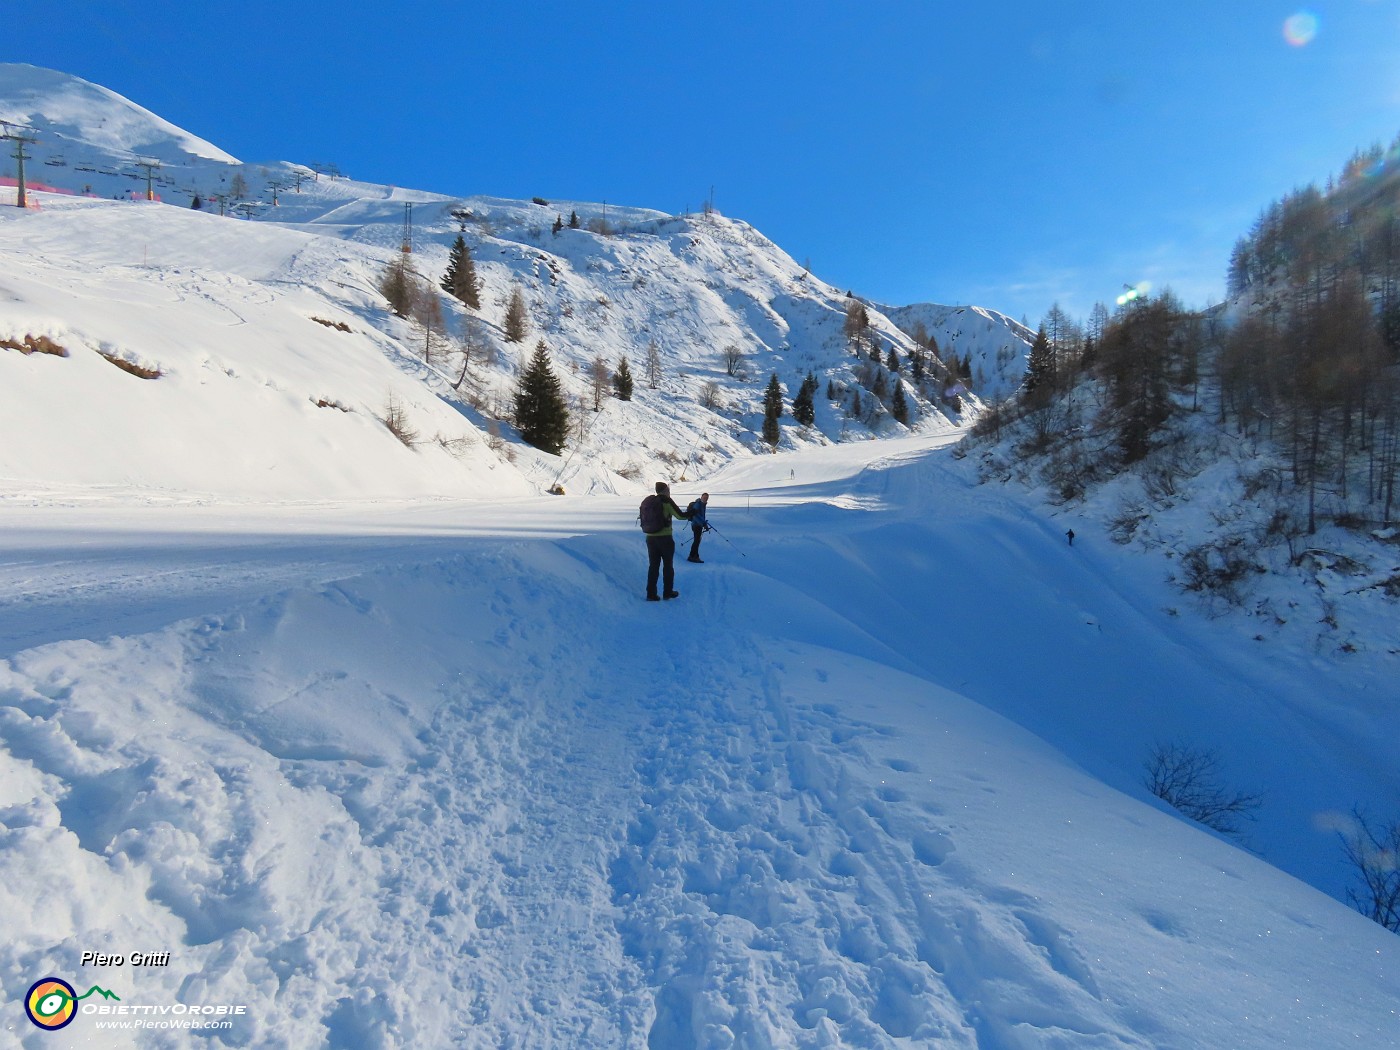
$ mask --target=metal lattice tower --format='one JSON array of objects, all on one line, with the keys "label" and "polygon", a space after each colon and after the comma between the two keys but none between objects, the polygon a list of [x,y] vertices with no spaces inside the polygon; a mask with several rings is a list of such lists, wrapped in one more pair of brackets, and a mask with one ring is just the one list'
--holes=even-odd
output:
[{"label": "metal lattice tower", "polygon": [[16,205],[21,208],[27,208],[27,200],[24,163],[29,157],[24,150],[25,146],[37,142],[38,138],[33,129],[5,121],[0,121],[0,139],[15,141],[15,157],[17,165],[17,198]]}]

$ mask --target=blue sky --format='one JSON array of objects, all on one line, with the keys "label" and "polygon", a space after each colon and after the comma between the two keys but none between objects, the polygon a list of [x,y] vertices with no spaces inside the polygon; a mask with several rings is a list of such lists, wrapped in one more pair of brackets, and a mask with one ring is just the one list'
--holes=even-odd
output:
[{"label": "blue sky", "polygon": [[931,0],[560,3],[461,2],[189,4],[150,0],[139,9],[107,1],[55,0],[6,12],[0,58],[62,70],[106,86],[247,161],[333,161],[356,178],[448,193],[600,200],[672,211],[699,207],[712,188],[717,209],[752,223],[826,280],[884,302],[978,303],[1036,322],[1055,301],[1078,317],[1140,280],[1173,288],[1191,306],[1218,299],[1230,248],[1266,204],[1298,185],[1327,180],[1356,149],[1400,134],[1400,0],[1339,0],[1308,5],[1257,0],[962,2]]}]

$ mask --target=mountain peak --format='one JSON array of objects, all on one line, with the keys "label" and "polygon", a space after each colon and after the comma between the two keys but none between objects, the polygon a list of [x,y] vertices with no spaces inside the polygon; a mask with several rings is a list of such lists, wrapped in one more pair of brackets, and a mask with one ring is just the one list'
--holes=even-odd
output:
[{"label": "mountain peak", "polygon": [[117,93],[73,75],[21,63],[0,63],[0,120],[27,125],[49,139],[99,147],[106,150],[173,161],[188,155],[230,164],[241,163],[228,153],[163,119]]}]

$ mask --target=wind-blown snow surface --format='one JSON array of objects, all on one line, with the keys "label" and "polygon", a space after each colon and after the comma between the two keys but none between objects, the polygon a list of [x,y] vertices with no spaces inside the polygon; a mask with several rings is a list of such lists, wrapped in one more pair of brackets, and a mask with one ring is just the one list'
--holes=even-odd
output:
[{"label": "wind-blown snow surface", "polygon": [[[741,463],[707,481],[714,524],[702,567],[679,563],[678,602],[640,602],[644,566],[633,497],[305,506],[3,506],[0,638],[10,639],[0,671],[0,975],[7,1006],[0,1029],[22,1046],[454,1047],[689,1047],[1292,1048],[1400,1046],[1395,937],[1330,898],[1109,782],[1121,731],[1102,728],[1115,704],[1147,735],[1155,714],[1124,699],[1119,677],[1178,666],[1185,635],[1221,685],[1219,696],[1181,696],[1174,718],[1266,690],[1296,716],[1323,676],[1319,668],[1276,682],[1234,641],[1152,610],[1161,595],[1120,548],[1067,547],[1051,526],[1005,496],[969,485],[929,441],[850,445]],[[245,1004],[231,1028],[203,1034],[99,1030],[89,1014],[55,1035],[32,1029],[17,1003],[46,974],[115,991],[125,1004]],[[1004,709],[1043,707],[1049,737],[1079,749],[1075,759],[965,696],[1001,691]],[[163,968],[80,965],[81,951],[171,951]],[[957,625],[1003,622],[978,640]],[[1144,680],[1142,701],[1170,687]]]}]

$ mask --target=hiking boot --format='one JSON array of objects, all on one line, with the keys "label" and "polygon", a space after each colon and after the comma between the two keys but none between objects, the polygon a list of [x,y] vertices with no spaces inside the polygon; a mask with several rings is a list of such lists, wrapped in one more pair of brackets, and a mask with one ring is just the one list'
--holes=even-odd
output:
[{"label": "hiking boot", "polygon": [[664,597],[667,600],[677,598],[680,596],[678,591],[673,590],[665,592]]},{"label": "hiking boot", "polygon": [[646,596],[646,601],[651,602],[656,602],[662,600],[656,595],[652,594]]},{"label": "hiking boot", "polygon": [[703,564],[703,560],[697,557],[689,557],[685,560],[692,563]]}]

